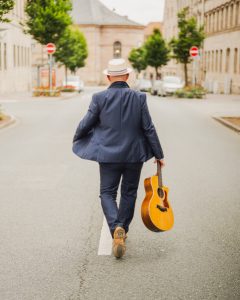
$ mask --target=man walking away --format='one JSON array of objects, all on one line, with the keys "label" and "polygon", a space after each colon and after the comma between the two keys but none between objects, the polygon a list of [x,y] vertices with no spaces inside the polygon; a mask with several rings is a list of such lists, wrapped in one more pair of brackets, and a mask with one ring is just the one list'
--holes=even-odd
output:
[{"label": "man walking away", "polygon": [[[155,156],[155,161],[159,160],[161,165],[164,166],[164,155],[154,126],[151,119],[148,108],[146,98],[146,94],[130,89],[127,83],[129,74],[132,70],[128,68],[124,59],[114,59],[109,61],[108,68],[104,72],[111,84],[107,89],[101,92],[94,94],[87,113],[84,118],[80,121],[73,139],[73,152],[81,158],[99,162],[100,180],[100,195],[102,208],[108,224],[113,240],[113,252],[115,257],[119,258],[123,256],[126,250],[125,240],[126,234],[129,230],[129,226],[133,218],[140,176],[143,163]],[[116,199],[119,185],[121,178],[121,195],[119,208]]]}]

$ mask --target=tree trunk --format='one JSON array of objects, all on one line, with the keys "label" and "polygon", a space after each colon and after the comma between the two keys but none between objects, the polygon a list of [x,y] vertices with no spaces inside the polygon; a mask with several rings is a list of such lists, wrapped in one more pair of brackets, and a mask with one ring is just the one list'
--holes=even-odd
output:
[{"label": "tree trunk", "polygon": [[188,72],[187,63],[184,63],[184,68],[185,82],[185,86],[188,86]]},{"label": "tree trunk", "polygon": [[66,87],[68,83],[67,80],[67,67],[65,65],[65,77]]},{"label": "tree trunk", "polygon": [[155,79],[157,80],[158,76],[158,67],[155,67],[156,77]]}]

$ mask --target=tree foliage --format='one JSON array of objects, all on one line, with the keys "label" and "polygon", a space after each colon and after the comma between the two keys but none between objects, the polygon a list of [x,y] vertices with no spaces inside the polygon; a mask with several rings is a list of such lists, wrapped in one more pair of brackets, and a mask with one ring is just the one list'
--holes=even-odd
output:
[{"label": "tree foliage", "polygon": [[178,13],[178,23],[179,33],[177,38],[174,37],[170,42],[172,49],[173,53],[173,57],[180,63],[184,64],[185,80],[186,86],[188,82],[187,64],[191,62],[191,59],[189,51],[192,46],[201,47],[204,39],[204,30],[203,26],[197,26],[197,22],[194,17],[188,18],[187,17],[188,10],[186,8]]},{"label": "tree foliage", "polygon": [[57,50],[55,54],[53,55],[55,56],[57,61],[64,65],[70,70],[75,73],[77,69],[83,67],[85,64],[85,59],[86,59],[88,55],[87,46],[86,40],[83,34],[83,33],[80,32],[78,28],[69,27],[65,31],[59,40],[57,44]]},{"label": "tree foliage", "polygon": [[140,47],[138,48],[133,48],[130,53],[128,58],[132,65],[135,70],[139,73],[147,68],[146,55],[146,51],[144,47]]},{"label": "tree foliage", "polygon": [[57,43],[67,27],[72,23],[71,17],[68,13],[71,11],[72,7],[71,0],[27,0],[25,10],[28,16],[28,20],[26,22],[27,27],[26,32],[32,35],[34,39],[44,45],[50,42]]},{"label": "tree foliage", "polygon": [[14,2],[16,1],[12,0],[0,0],[0,22],[10,22],[10,20],[9,19],[4,17],[5,14],[12,10],[14,6]]},{"label": "tree foliage", "polygon": [[147,65],[154,67],[156,72],[156,77],[158,77],[158,69],[163,66],[166,65],[169,60],[169,55],[170,51],[165,41],[162,36],[161,32],[157,29],[154,29],[154,31],[152,35],[148,37],[148,38],[145,43],[144,46],[146,53],[146,57],[145,55]]}]

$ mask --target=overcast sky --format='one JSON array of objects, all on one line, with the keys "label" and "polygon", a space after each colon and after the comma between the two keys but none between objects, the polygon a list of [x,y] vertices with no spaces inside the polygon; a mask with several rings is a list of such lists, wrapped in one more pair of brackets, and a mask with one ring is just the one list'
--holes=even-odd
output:
[{"label": "overcast sky", "polygon": [[165,0],[99,0],[111,9],[115,8],[117,13],[121,14],[122,15],[126,15],[131,19],[137,22],[139,22],[143,24],[146,24],[153,21],[162,21],[163,17],[164,4]]}]

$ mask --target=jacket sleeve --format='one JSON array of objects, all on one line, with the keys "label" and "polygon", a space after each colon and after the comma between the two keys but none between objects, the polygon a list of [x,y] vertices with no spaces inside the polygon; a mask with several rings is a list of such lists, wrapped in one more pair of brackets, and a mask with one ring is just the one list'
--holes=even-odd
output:
[{"label": "jacket sleeve", "polygon": [[147,139],[148,142],[152,149],[154,155],[156,159],[160,159],[164,158],[163,150],[162,149],[156,130],[151,118],[148,108],[147,102],[146,99],[146,94],[142,94],[142,101],[143,99],[142,106],[142,111],[141,109],[142,115],[142,119],[141,117],[142,123],[142,127],[144,134]]},{"label": "jacket sleeve", "polygon": [[98,123],[99,119],[99,109],[95,95],[94,94],[91,102],[87,113],[84,117],[80,122],[76,130],[75,134],[73,138],[73,142],[74,142],[87,135],[90,130],[94,128],[94,126]]}]

